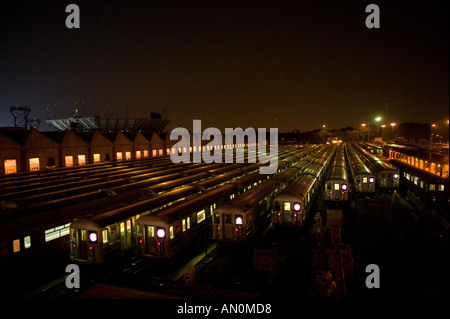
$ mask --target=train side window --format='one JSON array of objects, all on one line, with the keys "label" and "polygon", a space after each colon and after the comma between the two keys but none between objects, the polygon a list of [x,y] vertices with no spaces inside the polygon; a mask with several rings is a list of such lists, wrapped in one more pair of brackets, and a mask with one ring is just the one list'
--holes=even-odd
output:
[{"label": "train side window", "polygon": [[142,229],[140,224],[136,224],[136,231],[138,236],[141,236],[142,234]]},{"label": "train side window", "polygon": [[214,214],[214,222],[215,224],[219,224],[220,222],[220,218],[219,220],[220,215],[218,214]]},{"label": "train side window", "polygon": [[109,230],[106,229],[102,230],[102,240],[104,244],[107,243],[108,243],[108,231]]},{"label": "train side window", "polygon": [[170,239],[173,239],[174,237],[174,228],[175,227],[171,226],[170,225],[169,230]]},{"label": "train side window", "polygon": [[329,190],[331,189],[331,183],[327,183],[326,185],[326,189]]},{"label": "train side window", "polygon": [[122,222],[120,224],[120,231],[121,235],[124,235],[125,233],[125,224],[126,223]]},{"label": "train side window", "polygon": [[148,226],[148,237],[154,237],[155,235],[155,227],[153,226]]},{"label": "train side window", "polygon": [[197,223],[199,223],[205,220],[206,216],[205,215],[205,210],[201,210],[203,211],[197,212]]},{"label": "train side window", "polygon": [[439,184],[438,187],[438,191],[444,191],[445,189],[445,185],[443,184]]},{"label": "train side window", "polygon": [[417,185],[418,185],[418,178],[414,177],[414,184]]},{"label": "train side window", "polygon": [[24,236],[24,248],[27,249],[31,247],[31,238],[30,236],[26,236],[25,238]]},{"label": "train side window", "polygon": [[431,191],[435,191],[435,184],[429,184],[429,190]]},{"label": "train side window", "polygon": [[82,241],[86,241],[87,235],[87,231],[85,230],[81,230],[81,239]]},{"label": "train side window", "polygon": [[186,231],[186,219],[182,219],[182,230],[183,232]]},{"label": "train side window", "polygon": [[340,185],[337,183],[335,183],[334,186],[334,190],[339,191],[340,189]]},{"label": "train side window", "polygon": [[409,180],[410,180],[410,174],[406,173],[406,179]]},{"label": "train side window", "polygon": [[424,184],[422,180],[420,183],[420,188],[424,189],[422,188],[424,188]]},{"label": "train side window", "polygon": [[13,252],[16,253],[20,251],[20,239],[17,239],[13,241]]},{"label": "train side window", "polygon": [[127,232],[130,232],[131,230],[131,220],[127,220],[126,222]]}]

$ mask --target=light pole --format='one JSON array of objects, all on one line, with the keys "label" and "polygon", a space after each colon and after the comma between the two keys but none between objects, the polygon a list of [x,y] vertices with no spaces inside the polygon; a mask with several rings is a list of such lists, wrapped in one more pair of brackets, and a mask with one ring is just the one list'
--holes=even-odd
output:
[{"label": "light pole", "polygon": [[[376,123],[379,123],[380,122],[382,118],[381,116],[377,116],[375,119]],[[380,134],[379,130],[379,126],[376,126],[377,132],[376,134],[378,135]]]},{"label": "light pole", "polygon": [[[367,124],[363,123],[360,125],[364,128],[366,125]],[[363,143],[364,141],[364,132],[363,132],[362,137]],[[363,131],[363,129],[361,130]]]},{"label": "light pole", "polygon": [[[387,125],[383,124],[381,125],[382,129],[382,133],[381,136],[383,140],[383,137],[386,126]],[[386,139],[387,141],[387,136]]]},{"label": "light pole", "polygon": [[392,132],[393,140],[395,138],[394,131],[394,129],[396,125],[396,123],[392,123],[390,124],[392,128]]},{"label": "light pole", "polygon": [[430,128],[431,128],[430,143],[431,145],[433,142],[433,128],[436,127],[436,124],[432,124]]}]

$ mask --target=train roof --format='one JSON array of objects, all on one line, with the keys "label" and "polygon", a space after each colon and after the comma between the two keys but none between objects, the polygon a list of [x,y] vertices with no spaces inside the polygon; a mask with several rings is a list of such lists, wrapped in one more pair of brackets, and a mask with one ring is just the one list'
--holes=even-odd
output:
[{"label": "train roof", "polygon": [[301,175],[280,193],[277,197],[283,195],[291,195],[298,196],[302,194],[306,194],[312,187],[313,186],[316,179],[314,176],[310,175]]},{"label": "train roof", "polygon": [[348,181],[348,177],[347,172],[345,168],[340,166],[334,166],[336,167],[331,167],[328,175],[327,180],[333,180],[340,179]]}]

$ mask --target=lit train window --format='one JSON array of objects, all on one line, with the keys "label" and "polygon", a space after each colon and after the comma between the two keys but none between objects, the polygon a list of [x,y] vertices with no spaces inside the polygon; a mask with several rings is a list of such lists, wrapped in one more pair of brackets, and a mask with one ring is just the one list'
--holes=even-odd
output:
[{"label": "lit train window", "polygon": [[148,226],[148,237],[154,237],[155,235],[155,227],[153,226]]},{"label": "lit train window", "polygon": [[[61,237],[69,234],[70,232],[70,223],[62,225],[60,225],[60,226],[48,229],[45,232],[45,241],[47,242]],[[83,234],[83,230],[82,229],[82,234]],[[84,230],[84,232],[86,232],[86,230]],[[85,236],[86,234],[86,233],[84,233]]]},{"label": "lit train window", "polygon": [[334,190],[338,190],[336,191],[340,190],[340,185],[336,183],[335,185],[334,183]]},{"label": "lit train window", "polygon": [[20,241],[21,240],[17,239],[13,241],[13,252],[16,253],[20,251]]},{"label": "lit train window", "polygon": [[368,181],[367,177],[363,177],[363,178],[362,182],[365,183],[369,182]]},{"label": "lit train window", "polygon": [[423,188],[424,188],[424,184],[422,180],[420,183],[420,187]]},{"label": "lit train window", "polygon": [[410,174],[406,173],[406,179],[409,180],[410,180]]},{"label": "lit train window", "polygon": [[183,232],[186,231],[186,219],[182,219],[182,230]]},{"label": "lit train window", "polygon": [[124,235],[125,233],[125,225],[122,221],[122,223],[120,223],[120,229],[121,235]]},{"label": "lit train window", "polygon": [[31,238],[30,236],[26,236],[24,239],[24,248],[27,249],[31,247]]},{"label": "lit train window", "polygon": [[173,239],[174,237],[174,228],[175,227],[171,226],[170,225],[169,230],[170,239]]},{"label": "lit train window", "polygon": [[85,230],[81,230],[81,239],[82,241],[86,241],[87,235],[87,231]]},{"label": "lit train window", "polygon": [[205,220],[206,216],[205,215],[205,210],[201,210],[203,211],[197,212],[197,223],[199,223]]},{"label": "lit train window", "polygon": [[429,184],[429,190],[431,191],[435,191],[435,184]]},{"label": "lit train window", "polygon": [[445,185],[443,184],[439,184],[438,187],[438,191],[444,191],[445,189]]},{"label": "lit train window", "polygon": [[127,232],[129,232],[131,229],[131,220],[127,220],[126,224],[127,228]]},{"label": "lit train window", "polygon": [[190,217],[187,217],[186,221],[187,225],[187,229],[190,229]]},{"label": "lit train window", "polygon": [[417,185],[418,185],[418,178],[416,177],[414,177],[414,184]]},{"label": "lit train window", "polygon": [[289,211],[291,210],[291,203],[289,202],[284,202],[284,210]]},{"label": "lit train window", "polygon": [[103,230],[102,231],[102,239],[103,243],[108,243],[108,231],[109,230],[105,229]]}]

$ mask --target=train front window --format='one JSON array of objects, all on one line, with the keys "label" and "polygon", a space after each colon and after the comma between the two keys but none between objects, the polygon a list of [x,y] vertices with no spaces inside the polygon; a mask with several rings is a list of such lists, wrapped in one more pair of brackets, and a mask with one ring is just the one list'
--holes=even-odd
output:
[{"label": "train front window", "polygon": [[225,223],[227,224],[231,224],[231,216],[228,214],[226,214],[225,217]]},{"label": "train front window", "polygon": [[276,207],[274,207],[275,211],[280,211],[280,203],[277,201],[276,201],[274,206]]},{"label": "train front window", "polygon": [[219,219],[220,215],[218,214],[214,214],[214,222],[215,224],[219,224],[220,222],[220,217]]},{"label": "train front window", "polygon": [[148,226],[147,231],[148,229],[148,237],[155,237],[155,227],[153,226]]},{"label": "train front window", "polygon": [[367,183],[368,180],[367,177],[363,177],[362,181],[363,183]]},{"label": "train front window", "polygon": [[87,237],[87,231],[85,230],[81,230],[81,239],[82,241],[86,241]]},{"label": "train front window", "polygon": [[445,189],[445,185],[443,184],[439,184],[438,187],[438,191],[444,191]]},{"label": "train front window", "polygon": [[289,202],[284,202],[284,210],[286,211],[290,211],[291,209],[291,203]]},{"label": "train front window", "polygon": [[102,240],[104,244],[107,243],[108,243],[108,231],[109,230],[106,229],[102,230]]},{"label": "train front window", "polygon": [[429,184],[429,190],[431,191],[435,191],[435,184]]},{"label": "train front window", "polygon": [[335,191],[339,191],[340,189],[340,185],[337,183],[334,184],[334,189]]}]

